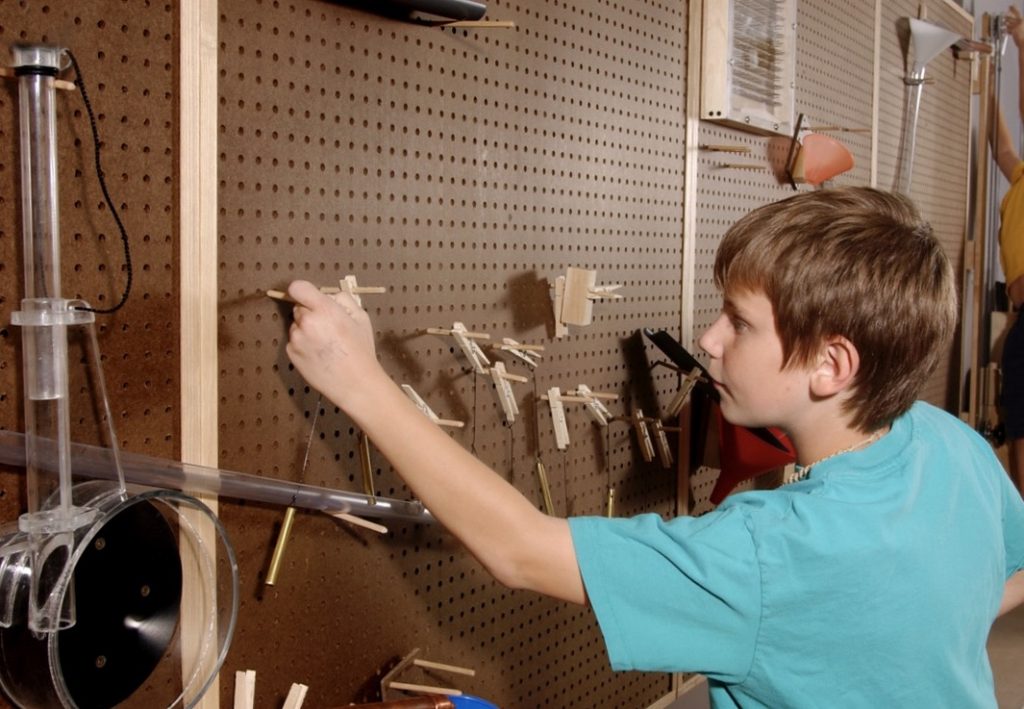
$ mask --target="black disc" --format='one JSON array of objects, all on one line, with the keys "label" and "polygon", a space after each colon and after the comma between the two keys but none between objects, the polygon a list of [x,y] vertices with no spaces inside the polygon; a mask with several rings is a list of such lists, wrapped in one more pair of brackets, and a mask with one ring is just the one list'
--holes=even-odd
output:
[{"label": "black disc", "polygon": [[153,503],[145,501],[128,506],[105,524],[83,552],[74,570],[74,594],[77,620],[74,627],[60,632],[57,639],[60,668],[70,695],[81,709],[112,707],[127,698],[146,681],[168,648],[176,629],[182,590],[182,570],[175,531]]}]

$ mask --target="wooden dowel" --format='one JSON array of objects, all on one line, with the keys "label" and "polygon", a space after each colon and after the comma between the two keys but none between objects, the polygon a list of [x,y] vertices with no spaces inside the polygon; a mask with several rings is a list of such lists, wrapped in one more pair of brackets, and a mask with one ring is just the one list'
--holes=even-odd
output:
[{"label": "wooden dowel", "polygon": [[766,165],[731,163],[719,163],[718,167],[724,168],[758,170],[768,169]]},{"label": "wooden dowel", "polygon": [[853,128],[834,125],[828,126],[817,126],[807,129],[813,132],[841,132],[864,133],[870,133],[872,129],[869,127],[861,127]]},{"label": "wooden dowel", "polygon": [[[561,395],[557,398],[564,403],[589,403],[593,400],[589,397],[585,397],[568,395]],[[539,397],[543,400],[549,401],[550,399],[548,395],[544,394]]]},{"label": "wooden dowel", "polygon": [[740,154],[749,154],[752,150],[749,146],[731,145],[717,145],[712,144],[708,145],[699,145],[699,149],[702,150]]},{"label": "wooden dowel", "polygon": [[389,530],[385,526],[369,521],[357,516],[344,512],[327,510],[325,514],[335,518],[367,529],[382,534],[387,534]]},{"label": "wooden dowel", "polygon": [[376,504],[376,498],[371,459],[370,454],[370,442],[368,436],[363,432],[359,432],[359,456],[362,473],[364,493],[369,497],[369,501],[371,505]]},{"label": "wooden dowel", "polygon": [[430,669],[439,670],[469,676],[475,676],[475,670],[470,668],[465,668],[446,664],[417,658],[412,661],[414,665]]},{"label": "wooden dowel", "polygon": [[529,381],[528,377],[520,375],[516,375],[508,373],[500,374],[501,378],[511,381],[525,383]]},{"label": "wooden dowel", "polygon": [[457,331],[449,329],[437,328],[427,328],[425,331],[429,334],[449,336],[457,333],[460,335],[469,339],[481,339],[488,340],[490,339],[490,335],[486,333],[481,333],[466,331]]},{"label": "wooden dowel", "polygon": [[434,694],[442,694],[452,696],[461,696],[462,692],[458,689],[429,686],[402,682],[390,682],[387,688],[407,691]]},{"label": "wooden dowel", "polygon": [[539,459],[536,462],[536,470],[540,482],[543,500],[546,512],[550,516],[554,516],[555,512],[548,479],[545,466]]},{"label": "wooden dowel", "polygon": [[465,425],[465,423],[461,421],[438,418],[435,423],[440,426],[444,426],[456,428],[463,428]]}]

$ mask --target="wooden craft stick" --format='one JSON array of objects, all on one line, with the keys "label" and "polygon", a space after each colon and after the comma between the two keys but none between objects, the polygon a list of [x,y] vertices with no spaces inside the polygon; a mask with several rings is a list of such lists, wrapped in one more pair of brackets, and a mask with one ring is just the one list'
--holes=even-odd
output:
[{"label": "wooden craft stick", "polygon": [[244,671],[236,671],[235,676],[234,709],[253,709],[254,705],[256,673],[253,669]]},{"label": "wooden craft stick", "polygon": [[390,682],[388,685],[389,688],[393,689],[430,694],[442,694],[452,696],[461,696],[463,692],[454,688],[447,688],[416,684],[401,682]]},{"label": "wooden craft stick", "polygon": [[421,667],[469,676],[475,676],[475,670],[470,668],[465,668],[417,658],[413,660],[413,664]]},{"label": "wooden craft stick", "polygon": [[330,516],[357,526],[382,534],[387,534],[389,530],[385,526],[366,520],[362,518],[345,512],[335,511],[324,511]]},{"label": "wooden craft stick", "polygon": [[293,683],[286,698],[283,709],[300,709],[304,701],[309,686],[297,683]]}]

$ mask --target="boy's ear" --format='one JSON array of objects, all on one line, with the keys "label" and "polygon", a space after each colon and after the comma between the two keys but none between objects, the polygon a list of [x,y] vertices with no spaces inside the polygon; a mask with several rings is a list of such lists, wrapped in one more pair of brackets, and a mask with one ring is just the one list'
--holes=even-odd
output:
[{"label": "boy's ear", "polygon": [[825,340],[818,362],[817,368],[812,372],[811,383],[811,390],[813,394],[822,397],[827,397],[840,393],[851,385],[859,369],[859,354],[853,343],[845,337],[839,336],[831,336]]}]

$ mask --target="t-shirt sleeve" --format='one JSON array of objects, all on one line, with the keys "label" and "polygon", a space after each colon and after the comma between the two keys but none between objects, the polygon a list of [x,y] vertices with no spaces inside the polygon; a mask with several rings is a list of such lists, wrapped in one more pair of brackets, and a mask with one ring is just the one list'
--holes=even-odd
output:
[{"label": "t-shirt sleeve", "polygon": [[1024,503],[1019,492],[1012,484],[1007,475],[1002,474],[1003,486],[1003,524],[1006,552],[1007,578],[1016,572],[1024,569]]},{"label": "t-shirt sleeve", "polygon": [[761,615],[761,576],[754,543],[744,513],[732,507],[696,518],[680,517],[667,522],[652,514],[629,518],[580,517],[569,520],[578,563],[590,602],[604,637],[612,667],[617,670],[679,671],[698,672],[723,682],[742,682],[751,668]]}]

